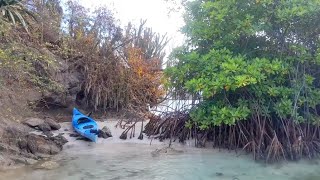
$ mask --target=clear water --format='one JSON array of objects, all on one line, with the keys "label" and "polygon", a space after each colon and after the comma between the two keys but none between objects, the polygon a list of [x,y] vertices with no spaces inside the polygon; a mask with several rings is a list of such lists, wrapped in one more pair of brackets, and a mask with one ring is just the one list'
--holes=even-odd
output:
[{"label": "clear water", "polygon": [[[251,156],[241,154],[237,154],[233,151],[220,151],[212,148],[202,149],[192,147],[193,143],[188,141],[186,145],[174,144],[174,148],[184,151],[181,153],[161,154],[158,156],[152,156],[151,152],[168,145],[154,140],[150,147],[150,140],[145,137],[142,141],[138,140],[139,130],[140,124],[138,124],[134,139],[121,140],[118,138],[123,130],[115,128],[116,122],[108,122],[98,122],[100,127],[107,125],[113,133],[114,137],[106,139],[99,139],[97,143],[82,141],[69,136],[72,131],[71,123],[63,123],[61,130],[55,133],[65,133],[65,137],[70,141],[64,146],[64,150],[59,155],[52,157],[51,161],[57,162],[59,164],[58,168],[50,170],[39,169],[33,168],[36,166],[29,166],[18,169],[8,171],[0,172],[0,180],[97,180],[166,180],[320,180],[320,165],[318,160],[293,162],[270,165],[260,164],[253,161]],[[64,129],[70,129],[65,132]]]},{"label": "clear water", "polygon": [[[39,179],[44,180],[85,180],[89,179],[106,180],[147,180],[151,179],[158,180],[230,180],[288,180],[320,180],[320,165],[314,162],[285,163],[274,165],[265,165],[256,163],[248,156],[236,154],[233,152],[220,152],[212,149],[182,148],[184,152],[180,154],[161,154],[155,157],[151,155],[152,151],[159,147],[159,145],[135,144],[137,143],[97,144],[87,143],[87,146],[73,146],[69,147],[59,155],[53,159],[61,165],[57,169],[49,170],[36,170],[31,167],[8,171],[1,174],[0,179],[35,180]],[[177,148],[181,149],[181,146]]]}]

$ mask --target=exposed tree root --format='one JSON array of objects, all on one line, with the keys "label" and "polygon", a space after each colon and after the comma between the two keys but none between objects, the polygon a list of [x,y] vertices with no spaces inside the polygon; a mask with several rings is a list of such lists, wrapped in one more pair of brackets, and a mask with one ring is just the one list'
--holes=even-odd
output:
[{"label": "exposed tree root", "polygon": [[151,138],[157,138],[161,141],[165,139],[169,139],[173,142],[178,139],[180,143],[191,138],[195,139],[195,145],[198,147],[204,147],[207,141],[213,144],[214,147],[231,149],[236,150],[241,148],[246,151],[252,153],[255,160],[263,160],[269,163],[281,160],[297,160],[303,158],[301,157],[313,158],[318,156],[320,152],[320,135],[319,126],[307,123],[303,124],[294,123],[290,120],[281,120],[282,124],[276,123],[276,122],[266,118],[253,118],[249,120],[237,122],[235,125],[229,126],[228,125],[214,126],[206,130],[200,130],[194,122],[191,127],[186,127],[187,122],[191,122],[188,112],[184,111],[175,111],[177,112],[165,113],[159,116],[151,116],[149,122],[146,126],[144,132]]},{"label": "exposed tree root", "polygon": [[123,140],[127,139],[128,135],[129,131],[130,133],[129,139],[130,137],[130,139],[135,137],[135,128],[136,124],[140,121],[142,122],[140,133],[138,137],[138,139],[142,140],[143,138],[143,122],[145,119],[143,113],[133,113],[132,111],[128,110],[127,110],[123,118],[120,118],[120,119],[116,125],[116,127],[120,126],[120,128],[125,129],[120,136],[120,139],[124,139]]}]

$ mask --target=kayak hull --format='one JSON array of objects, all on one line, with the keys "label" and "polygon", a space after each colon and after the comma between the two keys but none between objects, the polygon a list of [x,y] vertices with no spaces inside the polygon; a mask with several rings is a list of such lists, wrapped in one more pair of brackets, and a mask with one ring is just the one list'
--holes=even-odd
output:
[{"label": "kayak hull", "polygon": [[98,126],[96,122],[91,118],[81,113],[78,109],[74,108],[73,111],[72,125],[75,131],[81,135],[82,136],[94,142],[97,142],[98,137],[97,134],[98,130]]}]

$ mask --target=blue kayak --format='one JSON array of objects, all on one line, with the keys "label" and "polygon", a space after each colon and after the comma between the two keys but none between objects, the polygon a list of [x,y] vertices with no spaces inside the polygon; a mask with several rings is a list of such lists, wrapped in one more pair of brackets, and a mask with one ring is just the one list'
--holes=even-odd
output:
[{"label": "blue kayak", "polygon": [[97,138],[98,127],[97,123],[91,118],[81,113],[78,109],[74,108],[73,110],[73,114],[72,123],[73,127],[77,133],[78,133],[82,136],[87,138],[94,142],[97,142],[98,136]]}]

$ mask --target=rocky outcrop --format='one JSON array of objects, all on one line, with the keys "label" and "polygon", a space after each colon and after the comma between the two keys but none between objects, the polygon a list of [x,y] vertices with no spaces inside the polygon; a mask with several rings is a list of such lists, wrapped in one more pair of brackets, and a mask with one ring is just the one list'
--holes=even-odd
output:
[{"label": "rocky outcrop", "polygon": [[57,122],[50,118],[41,119],[39,118],[27,118],[24,122],[23,120],[23,124],[28,125],[28,126],[33,128],[38,129],[44,132],[53,130],[57,130],[61,128],[61,127]]},{"label": "rocky outcrop", "polygon": [[83,74],[82,74],[78,72],[70,72],[69,67],[68,65],[63,63],[56,72],[54,77],[55,81],[63,87],[63,93],[59,92],[49,92],[43,93],[41,98],[35,101],[35,105],[36,103],[38,108],[45,108],[49,109],[58,108],[68,108],[73,107],[77,104],[79,105],[84,104],[82,101],[83,99],[84,98],[78,95],[82,93],[80,85],[83,80]]},{"label": "rocky outcrop", "polygon": [[[24,122],[26,125],[21,124],[16,122],[8,121],[3,121],[4,123],[0,125],[0,154],[1,156],[0,161],[0,165],[8,166],[12,165],[21,164],[33,164],[37,160],[59,153],[62,149],[63,146],[67,141],[61,134],[57,136],[43,136],[30,133],[31,129],[30,127],[36,128],[40,128],[44,121],[35,117]],[[51,127],[48,123],[46,128]],[[45,131],[49,133],[49,131]]]},{"label": "rocky outcrop", "polygon": [[68,141],[62,136],[50,137],[50,138],[33,134],[29,134],[23,139],[19,140],[18,145],[21,150],[32,154],[40,156],[44,154],[51,155],[53,155],[58,153],[62,150],[62,146]]}]

